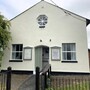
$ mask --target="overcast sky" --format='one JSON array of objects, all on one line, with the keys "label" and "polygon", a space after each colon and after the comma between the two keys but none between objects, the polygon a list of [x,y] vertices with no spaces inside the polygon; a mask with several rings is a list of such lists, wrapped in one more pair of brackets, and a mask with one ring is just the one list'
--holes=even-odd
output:
[{"label": "overcast sky", "polygon": [[[41,1],[42,0],[0,0],[0,10],[1,14],[3,14],[6,18],[10,19],[14,17],[27,9],[37,3]],[[50,3],[54,4],[54,3],[60,7],[64,8],[65,9],[75,13],[84,17],[90,19],[90,0],[44,0]],[[88,44],[88,48],[90,48],[90,25],[88,25],[87,28],[87,32]]]}]

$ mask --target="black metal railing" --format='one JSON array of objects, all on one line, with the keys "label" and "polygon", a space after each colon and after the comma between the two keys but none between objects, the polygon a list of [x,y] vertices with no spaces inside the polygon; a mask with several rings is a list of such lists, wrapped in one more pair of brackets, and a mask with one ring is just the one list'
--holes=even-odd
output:
[{"label": "black metal railing", "polygon": [[46,90],[44,89],[48,88],[48,79],[50,78],[51,66],[52,65],[48,64],[40,71],[40,68],[38,67],[36,67],[36,90]]},{"label": "black metal railing", "polygon": [[[83,74],[79,75],[51,75],[51,65],[49,64],[47,65],[40,71],[40,68],[38,67],[36,67],[36,75],[33,75],[28,78],[21,86],[22,87],[17,90],[90,90],[90,74],[82,75]],[[8,67],[6,71],[5,72],[1,72],[0,74],[1,76],[0,80],[1,80],[0,90],[11,90],[11,83],[12,85],[11,80],[11,74],[12,76],[11,71],[12,73],[11,67]]]},{"label": "black metal railing", "polygon": [[0,73],[0,90],[11,90],[11,67],[8,67],[6,71],[3,72],[2,70]]},{"label": "black metal railing", "polygon": [[0,90],[6,90],[6,82],[7,78],[6,73],[2,73],[1,71],[0,76]]}]

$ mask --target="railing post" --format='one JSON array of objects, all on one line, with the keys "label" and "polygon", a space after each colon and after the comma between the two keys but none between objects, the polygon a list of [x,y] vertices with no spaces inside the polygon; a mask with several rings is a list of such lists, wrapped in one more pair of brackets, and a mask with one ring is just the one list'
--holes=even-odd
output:
[{"label": "railing post", "polygon": [[51,65],[50,68],[48,70],[48,78],[50,78],[51,69]]},{"label": "railing post", "polygon": [[7,75],[6,86],[6,90],[11,90],[11,67],[8,67],[7,70]]},{"label": "railing post", "polygon": [[48,78],[50,78],[50,69],[48,69]]},{"label": "railing post", "polygon": [[39,71],[40,73],[40,68],[38,67],[36,67],[36,86],[35,90],[39,90],[39,73],[40,75]]},{"label": "railing post", "polygon": [[50,67],[50,74],[51,72],[51,65]]},{"label": "railing post", "polygon": [[45,73],[44,76],[44,89],[47,88],[47,73]]}]

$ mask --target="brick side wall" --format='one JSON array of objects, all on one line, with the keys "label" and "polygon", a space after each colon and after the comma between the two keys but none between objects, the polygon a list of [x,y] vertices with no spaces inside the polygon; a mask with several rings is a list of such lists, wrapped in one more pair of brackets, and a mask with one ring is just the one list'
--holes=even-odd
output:
[{"label": "brick side wall", "polygon": [[89,68],[90,66],[90,49],[88,49],[88,53],[89,59]]}]

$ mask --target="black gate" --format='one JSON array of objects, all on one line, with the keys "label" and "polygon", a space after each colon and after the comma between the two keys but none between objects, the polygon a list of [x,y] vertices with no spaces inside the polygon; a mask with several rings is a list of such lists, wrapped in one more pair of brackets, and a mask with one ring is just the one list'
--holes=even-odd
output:
[{"label": "black gate", "polygon": [[7,80],[6,73],[5,72],[1,72],[0,75],[0,90],[6,90],[6,78]]},{"label": "black gate", "polygon": [[6,71],[1,71],[0,76],[1,74],[0,83],[0,90],[11,90],[11,67],[8,67]]},{"label": "black gate", "polygon": [[36,67],[36,90],[44,90],[48,87],[50,83],[48,82],[50,82],[50,78],[51,66],[52,65],[48,64],[40,71],[40,68],[38,67]]}]

